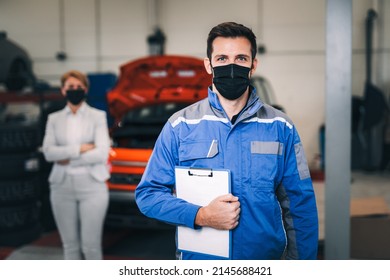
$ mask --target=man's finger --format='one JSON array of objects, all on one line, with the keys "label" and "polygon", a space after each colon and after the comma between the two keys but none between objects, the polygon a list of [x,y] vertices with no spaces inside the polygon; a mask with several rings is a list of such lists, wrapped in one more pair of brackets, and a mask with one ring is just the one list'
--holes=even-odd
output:
[{"label": "man's finger", "polygon": [[238,201],[238,197],[234,196],[231,194],[225,194],[227,195],[220,196],[220,201],[227,202],[233,202]]}]

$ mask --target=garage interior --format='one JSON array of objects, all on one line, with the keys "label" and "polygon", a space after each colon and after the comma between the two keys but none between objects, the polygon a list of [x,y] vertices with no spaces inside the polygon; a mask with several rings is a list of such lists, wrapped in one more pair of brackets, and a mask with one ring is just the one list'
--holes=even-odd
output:
[{"label": "garage interior", "polygon": [[[156,54],[183,55],[201,58],[205,57],[207,34],[211,27],[223,21],[235,21],[251,27],[257,37],[259,49],[257,75],[267,78],[272,86],[276,100],[294,122],[300,134],[312,176],[319,212],[320,230],[319,259],[331,260],[358,259],[390,259],[390,127],[390,1],[384,0],[247,0],[239,2],[234,0],[193,1],[187,0],[83,0],[45,0],[23,1],[2,0],[0,4],[0,40],[10,39],[26,50],[32,62],[33,77],[27,77],[22,88],[11,88],[4,80],[0,80],[0,110],[13,100],[33,95],[38,105],[43,92],[55,111],[63,106],[58,90],[60,76],[68,70],[77,69],[86,73],[101,86],[103,76],[105,90],[96,89],[96,97],[104,96],[117,79],[121,66],[136,59]],[[104,240],[106,259],[174,259],[174,234],[171,228],[162,232],[152,232],[129,228],[106,228]],[[50,205],[40,200],[39,209],[31,205],[0,205],[0,220],[14,216],[9,214],[22,209],[39,212],[40,226],[31,230],[36,238],[14,246],[0,241],[0,259],[61,259],[62,253],[55,227],[50,219]],[[21,188],[13,187],[10,177],[18,168],[7,163],[20,156],[31,155],[30,166],[34,170],[39,153],[40,137],[30,139],[22,149],[1,151],[0,174],[0,194],[4,196]],[[6,108],[15,114],[25,114],[29,120],[35,118],[40,107],[26,105]],[[376,88],[376,99],[368,101],[367,80]],[[7,143],[6,127],[1,123],[2,143]],[[99,99],[95,105],[105,109],[106,104]],[[139,242],[149,242],[148,248],[139,248]],[[46,173],[50,167],[43,164],[39,170]],[[367,24],[371,24],[372,34],[367,36]],[[136,239],[142,234],[148,241]],[[34,182],[40,186],[46,182]],[[40,130],[30,126],[31,131]]]}]

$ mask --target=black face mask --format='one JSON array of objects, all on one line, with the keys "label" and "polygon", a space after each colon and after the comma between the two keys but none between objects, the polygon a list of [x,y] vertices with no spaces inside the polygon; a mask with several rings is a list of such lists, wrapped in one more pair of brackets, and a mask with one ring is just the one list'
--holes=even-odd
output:
[{"label": "black face mask", "polygon": [[213,78],[213,82],[219,93],[225,98],[231,100],[237,99],[242,96],[250,84],[249,73],[252,68],[236,65],[238,64],[230,64],[223,66],[213,67],[214,76]]},{"label": "black face mask", "polygon": [[82,89],[77,89],[73,90],[67,90],[66,93],[66,98],[71,104],[76,105],[80,104],[86,97],[86,92]]}]

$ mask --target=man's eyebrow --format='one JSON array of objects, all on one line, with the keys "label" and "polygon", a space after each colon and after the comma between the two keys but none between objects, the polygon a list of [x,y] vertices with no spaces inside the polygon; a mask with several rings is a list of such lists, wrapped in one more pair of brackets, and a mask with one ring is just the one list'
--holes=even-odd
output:
[{"label": "man's eyebrow", "polygon": [[235,56],[238,57],[248,57],[246,58],[250,57],[250,55],[244,54],[239,54]]}]

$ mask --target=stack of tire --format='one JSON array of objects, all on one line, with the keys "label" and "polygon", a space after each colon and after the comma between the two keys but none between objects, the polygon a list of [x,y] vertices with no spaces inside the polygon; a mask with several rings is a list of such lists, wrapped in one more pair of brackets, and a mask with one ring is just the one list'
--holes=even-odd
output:
[{"label": "stack of tire", "polygon": [[39,237],[42,229],[40,216],[41,212],[41,166],[42,158],[41,154],[38,150],[41,140],[41,126],[40,122],[29,122],[23,116],[20,118],[12,118],[0,121],[0,246],[18,246],[30,242]]}]

